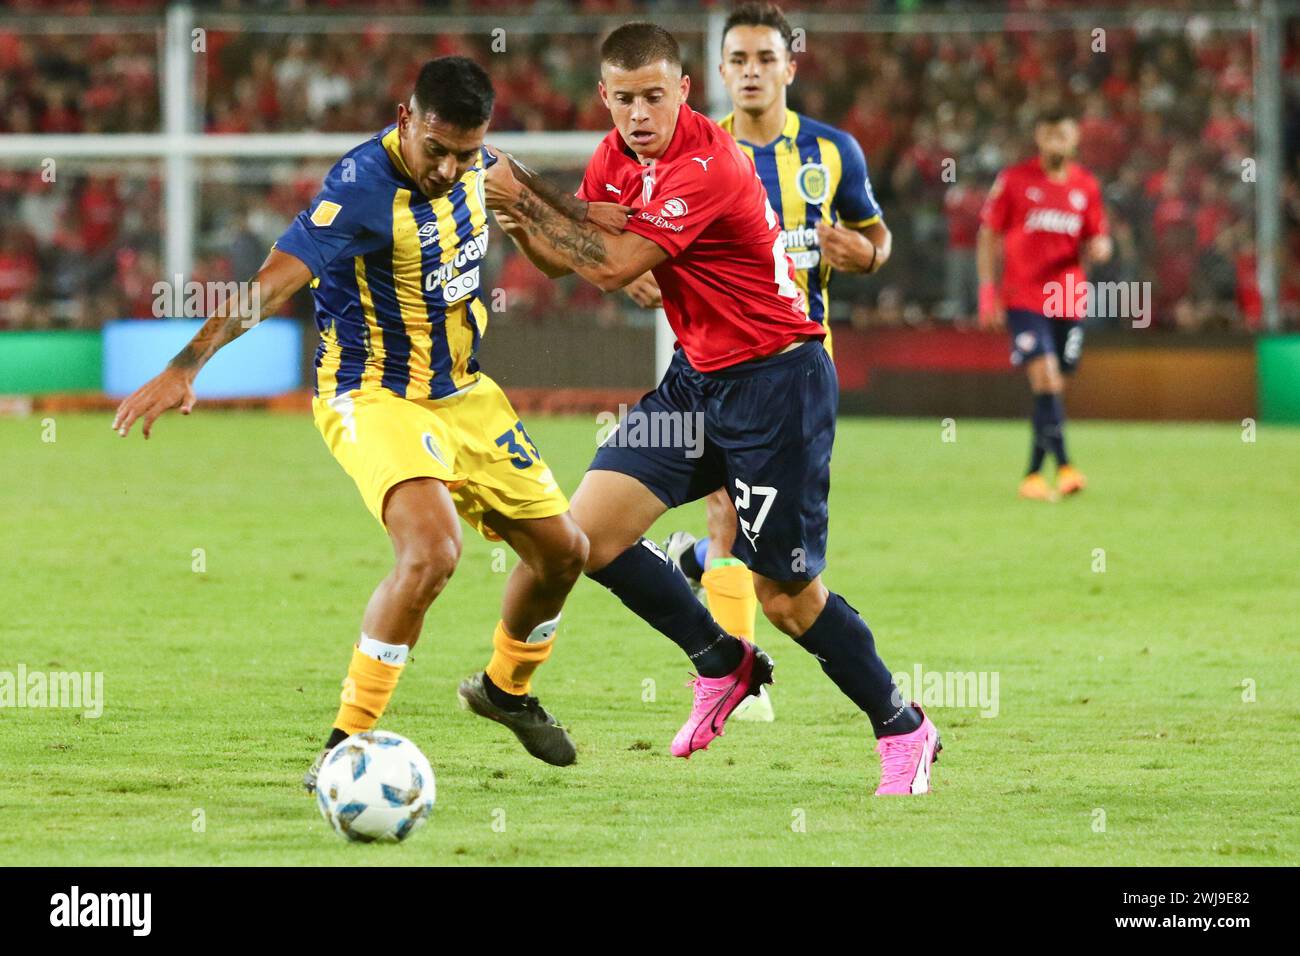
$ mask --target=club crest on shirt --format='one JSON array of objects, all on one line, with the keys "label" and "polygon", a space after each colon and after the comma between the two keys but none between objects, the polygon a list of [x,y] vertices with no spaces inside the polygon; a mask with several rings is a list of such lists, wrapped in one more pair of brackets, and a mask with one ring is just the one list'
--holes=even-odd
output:
[{"label": "club crest on shirt", "polygon": [[1083,191],[1079,189],[1072,189],[1069,194],[1069,201],[1072,207],[1077,211],[1082,211],[1085,207],[1087,203],[1086,197]]},{"label": "club crest on shirt", "polygon": [[820,205],[826,201],[829,188],[829,172],[827,167],[820,163],[809,162],[803,165],[798,172],[796,178],[796,189],[807,204]]}]

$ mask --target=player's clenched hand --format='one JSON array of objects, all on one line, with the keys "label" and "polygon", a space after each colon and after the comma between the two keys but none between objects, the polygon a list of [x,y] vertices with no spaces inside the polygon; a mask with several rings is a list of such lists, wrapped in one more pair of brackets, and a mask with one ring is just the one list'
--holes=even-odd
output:
[{"label": "player's clenched hand", "polygon": [[662,299],[660,290],[652,273],[646,272],[632,281],[624,287],[624,291],[640,306],[644,308],[658,308],[662,306]]},{"label": "player's clenched hand", "polygon": [[483,178],[485,202],[488,208],[495,210],[508,208],[516,199],[523,188],[514,175],[509,162],[509,155],[490,146],[484,148],[498,160],[487,168]]},{"label": "player's clenched hand", "polygon": [[863,272],[870,268],[876,257],[876,250],[871,241],[861,234],[838,223],[832,227],[823,220],[818,222],[816,228],[822,260],[834,269],[842,271]]},{"label": "player's clenched hand", "polygon": [[144,438],[149,438],[154,421],[166,410],[179,407],[182,414],[190,414],[196,400],[192,385],[194,376],[184,369],[167,368],[125,399],[118,407],[111,427],[125,438],[136,419],[141,419]]},{"label": "player's clenched hand", "polygon": [[588,202],[586,221],[614,234],[622,233],[629,217],[635,211],[633,208],[616,203],[602,202]]}]

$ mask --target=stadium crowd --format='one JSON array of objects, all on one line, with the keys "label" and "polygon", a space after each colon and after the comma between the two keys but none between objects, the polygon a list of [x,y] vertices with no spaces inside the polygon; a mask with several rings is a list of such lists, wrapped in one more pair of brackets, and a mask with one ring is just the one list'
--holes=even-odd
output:
[{"label": "stadium crowd", "polygon": [[[1092,32],[808,35],[791,97],[794,108],[848,129],[864,147],[875,191],[895,236],[895,257],[880,275],[836,277],[833,319],[863,325],[970,321],[976,304],[974,246],[983,199],[998,169],[1027,154],[1033,115],[1062,100],[1081,118],[1081,159],[1102,181],[1118,254],[1094,279],[1150,281],[1157,325],[1176,330],[1257,329],[1262,319],[1256,276],[1252,50],[1249,33],[1208,31],[1191,16],[1180,33],[1107,29],[1101,53]],[[372,28],[361,34],[209,33],[196,78],[202,109],[197,125],[211,133],[369,130],[387,124],[424,59],[448,53],[467,53],[489,66],[498,91],[495,130],[605,130],[610,121],[594,90],[590,34],[512,36],[506,52],[492,52],[490,37],[409,35]],[[0,166],[0,327],[95,326],[113,316],[152,316],[152,285],[162,276],[160,163],[141,161],[125,165],[81,164],[49,183],[40,169]],[[157,33],[23,34],[0,26],[0,133],[142,132],[160,129]],[[196,280],[245,278],[289,220],[311,199],[325,166],[318,162],[258,162],[203,161]],[[635,321],[636,310],[621,296],[605,297],[575,281],[552,284],[496,243],[495,281],[509,291],[511,321]],[[1286,157],[1283,192],[1286,240],[1280,252],[1284,325],[1300,324],[1300,24],[1292,20],[1285,43]],[[682,34],[689,69],[701,80],[703,35]],[[644,6],[582,2],[577,8],[599,12]],[[154,9],[157,4],[125,0],[113,9]],[[695,83],[692,104],[702,110],[703,82]],[[577,168],[554,172],[576,186]]]}]

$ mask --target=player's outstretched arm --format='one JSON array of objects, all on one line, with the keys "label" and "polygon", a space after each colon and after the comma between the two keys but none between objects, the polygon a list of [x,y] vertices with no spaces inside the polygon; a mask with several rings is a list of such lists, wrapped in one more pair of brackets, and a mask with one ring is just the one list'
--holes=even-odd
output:
[{"label": "player's outstretched arm", "polygon": [[554,209],[514,177],[509,164],[497,162],[490,167],[484,180],[486,205],[497,213],[503,213],[527,233],[528,243],[545,260],[562,264],[606,292],[620,289],[667,258],[668,253],[654,242],[632,233],[612,234],[590,223],[579,223]]},{"label": "player's outstretched arm", "polygon": [[163,371],[121,402],[111,425],[124,438],[137,419],[141,420],[144,437],[149,438],[154,421],[166,410],[176,408],[188,416],[195,402],[193,382],[202,366],[222,347],[256,324],[264,314],[272,314],[312,278],[309,268],[295,257],[273,249],[254,279],[258,289],[257,314],[248,314],[239,308],[239,297],[228,298],[204,324],[191,340],[171,361]]}]

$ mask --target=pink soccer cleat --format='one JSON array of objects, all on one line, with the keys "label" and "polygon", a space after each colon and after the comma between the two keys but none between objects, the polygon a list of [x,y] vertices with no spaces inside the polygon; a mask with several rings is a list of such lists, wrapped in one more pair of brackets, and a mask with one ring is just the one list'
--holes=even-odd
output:
[{"label": "pink soccer cleat", "polygon": [[916,703],[911,703],[922,716],[922,725],[912,733],[882,737],[877,741],[877,749],[881,757],[881,780],[875,795],[907,795],[928,793],[930,789],[932,763],[936,762],[942,747],[937,729]]},{"label": "pink soccer cleat", "polygon": [[690,684],[694,689],[694,701],[690,716],[674,738],[671,745],[671,755],[687,758],[697,750],[706,749],[713,739],[723,733],[723,727],[727,719],[746,697],[757,694],[762,685],[771,683],[774,664],[765,652],[741,638],[744,649],[742,661],[732,673],[721,678],[694,677]]}]

